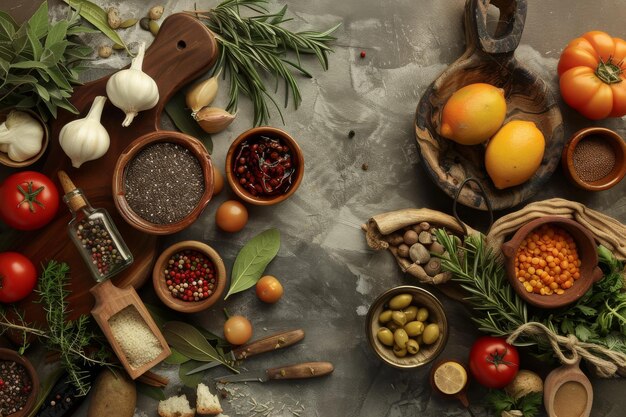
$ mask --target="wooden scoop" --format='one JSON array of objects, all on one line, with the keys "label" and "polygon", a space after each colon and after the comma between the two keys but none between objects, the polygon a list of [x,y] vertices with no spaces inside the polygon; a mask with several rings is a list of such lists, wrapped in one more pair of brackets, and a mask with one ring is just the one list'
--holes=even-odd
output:
[{"label": "wooden scoop", "polygon": [[[473,177],[482,183],[494,210],[509,208],[523,202],[537,192],[552,174],[558,165],[564,143],[562,119],[557,103],[548,87],[540,78],[523,67],[514,57],[514,51],[519,44],[525,21],[527,5],[527,0],[492,0],[492,4],[500,9],[499,23],[494,37],[487,32],[487,12],[490,0],[466,0],[465,12],[466,51],[430,85],[423,95],[416,110],[415,129],[418,149],[427,172],[436,184],[452,198],[464,178]],[[460,88],[473,83],[487,83],[504,89],[507,103],[507,115],[504,123],[514,120],[533,121],[545,136],[546,146],[541,166],[532,178],[523,184],[502,190],[495,188],[484,167],[484,145],[464,146],[440,136],[439,131],[442,110],[449,97]],[[477,187],[473,186],[462,190],[458,201],[467,206],[483,210],[488,208]]]},{"label": "wooden scoop", "polygon": [[[172,353],[162,334],[135,290],[132,286],[122,289],[115,287],[109,279],[91,288],[90,291],[96,301],[91,313],[100,327],[120,361],[131,378],[135,379],[166,358]],[[158,340],[162,350],[160,354],[150,361],[138,367],[133,367],[130,363],[125,353],[115,338],[111,328],[109,320],[117,313],[130,306],[134,307]],[[136,337],[136,335],[130,335],[130,337]]]}]

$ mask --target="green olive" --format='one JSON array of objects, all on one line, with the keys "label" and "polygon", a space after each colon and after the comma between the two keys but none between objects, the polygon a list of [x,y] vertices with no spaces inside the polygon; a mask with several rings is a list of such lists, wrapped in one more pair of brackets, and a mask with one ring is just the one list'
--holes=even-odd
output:
[{"label": "green olive", "polygon": [[398,328],[394,333],[394,338],[395,344],[401,348],[405,348],[407,342],[409,338],[405,330],[401,328]]},{"label": "green olive", "polygon": [[411,304],[412,299],[412,295],[410,294],[400,294],[396,296],[395,296],[389,301],[389,305],[390,309],[395,310],[401,310],[407,307]]},{"label": "green olive", "polygon": [[404,329],[410,337],[414,337],[422,334],[424,330],[424,323],[420,321],[411,321],[404,326]]},{"label": "green olive", "polygon": [[407,323],[407,319],[405,313],[401,311],[393,311],[392,316],[392,320],[393,322],[401,327],[405,325]]},{"label": "green olive", "polygon": [[380,328],[377,333],[377,337],[379,341],[383,344],[387,346],[393,346],[394,344],[394,338],[393,334],[389,329],[385,328]]},{"label": "green olive", "polygon": [[[436,342],[439,337],[440,333],[439,326],[434,323],[430,323],[432,324],[427,325],[424,330],[422,336],[424,345],[425,344],[432,344]],[[395,335],[394,333],[394,337],[395,339]]]},{"label": "green olive", "polygon": [[392,321],[391,321],[387,323],[386,323],[385,327],[389,329],[391,332],[395,332],[398,329],[403,327],[398,325]]},{"label": "green olive", "polygon": [[406,317],[408,322],[414,321],[416,319],[417,315],[418,308],[415,306],[408,306],[404,311]]},{"label": "green olive", "polygon": [[416,354],[419,350],[419,345],[417,341],[413,339],[409,339],[407,343],[406,348],[407,352],[412,355]]},{"label": "green olive", "polygon": [[390,321],[391,321],[392,311],[390,310],[385,310],[379,315],[378,319],[381,324],[384,324]]},{"label": "green olive", "polygon": [[418,309],[416,319],[423,322],[427,320],[429,316],[429,310],[423,307]]},{"label": "green olive", "polygon": [[395,345],[394,344],[393,351],[394,355],[397,357],[402,358],[400,357],[405,357],[407,353],[407,349],[405,348],[400,348],[399,346]]}]

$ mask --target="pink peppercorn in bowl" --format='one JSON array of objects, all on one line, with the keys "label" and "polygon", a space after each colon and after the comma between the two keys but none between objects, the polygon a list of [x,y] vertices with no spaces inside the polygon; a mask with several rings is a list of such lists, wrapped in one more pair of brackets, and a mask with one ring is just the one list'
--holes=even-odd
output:
[{"label": "pink peppercorn in bowl", "polygon": [[244,201],[256,205],[272,205],[282,202],[294,193],[301,183],[304,172],[304,159],[302,151],[294,139],[284,131],[276,128],[264,126],[248,130],[239,135],[231,145],[227,154],[225,168],[227,180],[234,192]]},{"label": "pink peppercorn in bowl", "polygon": [[204,310],[216,303],[221,297],[226,285],[226,269],[223,261],[219,254],[211,247],[201,242],[195,241],[183,241],[170,246],[161,253],[153,268],[153,285],[158,298],[168,307],[179,312],[192,313]]},{"label": "pink peppercorn in bowl", "polygon": [[576,132],[564,148],[562,154],[562,166],[567,177],[578,187],[590,191],[600,191],[608,189],[618,184],[626,174],[626,142],[614,131],[606,128],[598,127],[589,127]]}]

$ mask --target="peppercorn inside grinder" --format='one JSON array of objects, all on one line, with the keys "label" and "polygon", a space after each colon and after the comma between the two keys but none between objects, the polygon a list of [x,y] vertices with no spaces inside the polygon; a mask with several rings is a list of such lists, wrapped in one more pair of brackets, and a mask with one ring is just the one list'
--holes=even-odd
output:
[{"label": "peppercorn inside grinder", "polygon": [[92,208],[80,190],[78,190],[64,171],[59,171],[58,176],[65,193],[64,200],[74,215],[69,225],[70,235],[98,284],[89,290],[95,298],[95,304],[91,312],[121,363],[131,378],[135,379],[170,355],[171,351],[159,329],[140,298],[132,286],[122,289],[115,287],[109,278],[131,264],[133,259],[106,210]]}]

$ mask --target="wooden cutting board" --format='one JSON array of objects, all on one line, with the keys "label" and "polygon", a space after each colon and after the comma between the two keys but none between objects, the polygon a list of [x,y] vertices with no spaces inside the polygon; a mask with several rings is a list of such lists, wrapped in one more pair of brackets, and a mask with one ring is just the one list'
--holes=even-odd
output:
[{"label": "wooden cutting board", "polygon": [[[205,26],[192,16],[180,13],[165,18],[157,37],[147,50],[142,69],[155,80],[159,88],[160,100],[154,108],[140,113],[127,129],[121,126],[125,114],[107,101],[102,116],[102,123],[108,131],[111,140],[110,147],[105,156],[97,160],[84,163],[79,169],[74,169],[59,145],[58,138],[61,128],[70,121],[86,115],[94,98],[99,95],[106,96],[105,86],[109,76],[75,88],[71,101],[80,113],[80,117],[61,110],[57,119],[52,122],[49,150],[42,171],[56,181],[57,186],[62,190],[57,178],[57,171],[63,169],[84,192],[92,206],[108,210],[134,257],[134,263],[112,280],[119,289],[131,285],[138,289],[148,278],[156,255],[157,241],[155,236],[142,233],[128,225],[118,214],[112,199],[112,173],[118,157],[131,141],[145,134],[159,130],[161,114],[169,98],[180,88],[209,70],[217,58],[217,46],[214,36]],[[94,298],[88,291],[96,284],[68,235],[67,225],[72,215],[62,202],[58,214],[52,223],[37,231],[20,234],[14,249],[29,257],[38,267],[52,259],[70,264],[71,272],[70,294],[67,299],[69,303],[70,318],[89,313],[94,304]],[[38,298],[34,293],[17,305],[18,310],[24,311],[26,321],[41,325],[45,323],[45,312],[40,304],[34,303]]]}]

